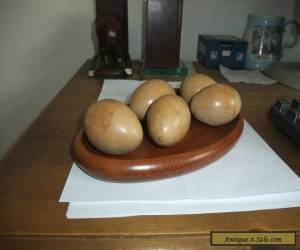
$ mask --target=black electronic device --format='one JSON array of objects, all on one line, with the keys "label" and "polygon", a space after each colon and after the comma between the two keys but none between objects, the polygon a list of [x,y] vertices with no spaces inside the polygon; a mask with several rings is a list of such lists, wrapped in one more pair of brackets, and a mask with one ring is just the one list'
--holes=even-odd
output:
[{"label": "black electronic device", "polygon": [[291,103],[286,100],[282,99],[278,99],[271,107],[270,111],[269,116],[273,124],[277,127],[291,140],[297,145],[300,146],[300,99],[294,99]]}]

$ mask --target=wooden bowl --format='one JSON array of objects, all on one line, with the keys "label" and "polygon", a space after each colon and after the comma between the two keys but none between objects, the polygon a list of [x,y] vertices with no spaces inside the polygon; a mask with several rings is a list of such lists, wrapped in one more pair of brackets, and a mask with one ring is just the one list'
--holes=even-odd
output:
[{"label": "wooden bowl", "polygon": [[184,174],[198,169],[218,159],[231,149],[240,136],[243,129],[243,118],[240,114],[238,117],[228,124],[216,127],[206,125],[192,118],[190,130],[183,140],[177,144],[171,147],[165,148],[157,146],[153,143],[147,134],[145,133],[143,141],[140,147],[130,154],[119,156],[112,156],[100,152],[91,145],[82,130],[74,139],[72,145],[73,158],[83,171],[96,178],[118,182],[123,182],[144,181],[165,178]]}]

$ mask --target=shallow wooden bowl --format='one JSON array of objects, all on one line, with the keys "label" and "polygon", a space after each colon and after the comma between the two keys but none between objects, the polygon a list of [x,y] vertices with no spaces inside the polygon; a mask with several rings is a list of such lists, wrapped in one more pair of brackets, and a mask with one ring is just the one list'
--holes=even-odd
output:
[{"label": "shallow wooden bowl", "polygon": [[218,159],[231,149],[240,136],[243,129],[243,119],[240,114],[236,119],[226,125],[215,127],[209,126],[192,119],[190,130],[183,140],[174,146],[166,148],[156,146],[151,140],[147,134],[144,135],[144,139],[141,146],[132,153],[121,156],[113,156],[102,153],[95,149],[89,142],[83,131],[76,136],[72,144],[73,158],[81,168],[83,170],[90,175],[97,178],[111,181],[122,182],[142,181],[158,179],[184,174],[198,169]]}]

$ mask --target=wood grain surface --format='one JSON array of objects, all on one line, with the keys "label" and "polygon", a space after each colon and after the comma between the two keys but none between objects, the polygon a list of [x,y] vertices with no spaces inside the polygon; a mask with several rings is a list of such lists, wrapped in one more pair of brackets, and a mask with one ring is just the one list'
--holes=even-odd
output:
[{"label": "wood grain surface", "polygon": [[182,18],[183,4],[183,0],[150,0],[145,2],[145,10],[143,14],[143,22],[145,26],[145,36],[143,40],[143,47],[145,47],[144,53],[145,67],[148,68],[175,68],[179,66],[181,33]]},{"label": "wood grain surface", "polygon": [[[31,126],[1,162],[0,171],[0,249],[209,249],[210,231],[215,230],[288,230],[297,231],[297,244],[300,245],[300,208],[281,209],[260,211],[193,215],[161,216],[141,216],[125,218],[67,220],[66,215],[68,204],[58,202],[72,163],[70,152],[71,141],[82,127],[82,117],[85,111],[97,98],[101,89],[101,84],[99,80],[87,78],[87,64],[85,64],[45,109]],[[245,118],[282,159],[300,176],[300,150],[295,145],[273,126],[267,117],[270,106],[279,98],[285,98],[289,101],[300,96],[300,92],[288,88],[278,84],[265,86],[250,84],[232,84],[239,92],[242,98],[242,112]],[[207,70],[196,64],[197,71],[209,74],[218,81],[225,82],[224,78],[214,70]],[[217,246],[213,249],[223,249]],[[247,249],[243,247],[234,249]]]},{"label": "wood grain surface", "polygon": [[126,182],[152,180],[175,176],[190,172],[205,166],[221,157],[230,150],[239,138],[243,129],[243,117],[240,115],[237,119],[225,125],[216,127],[206,125],[193,119],[187,135],[176,145],[169,147],[161,147],[154,144],[148,136],[145,129],[143,142],[140,147],[131,153],[119,156],[108,155],[101,152],[94,148],[82,130],[75,138],[72,146],[74,159],[84,171],[97,178],[120,182]]}]

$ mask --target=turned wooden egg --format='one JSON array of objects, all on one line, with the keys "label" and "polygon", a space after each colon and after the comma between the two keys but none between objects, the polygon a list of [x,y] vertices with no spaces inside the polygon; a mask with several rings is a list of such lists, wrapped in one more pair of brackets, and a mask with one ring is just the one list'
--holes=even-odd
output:
[{"label": "turned wooden egg", "polygon": [[210,77],[206,75],[202,74],[194,74],[184,79],[184,80],[181,85],[180,90],[180,94],[188,104],[194,94],[198,92],[202,89],[210,85],[215,84],[216,84],[216,81]]},{"label": "turned wooden egg", "polygon": [[140,120],[143,120],[147,111],[149,107],[155,100],[164,95],[169,94],[175,94],[175,92],[173,88],[166,81],[158,79],[154,79],[143,83],[135,90],[130,99],[129,105],[130,107],[136,114]]},{"label": "turned wooden egg", "polygon": [[84,130],[88,139],[93,146],[104,153],[112,155],[120,155],[128,153],[136,149],[142,143],[143,137],[143,132],[141,124],[135,113],[126,105],[118,101],[110,99],[104,99],[106,100],[101,100],[93,104],[87,111],[84,118]]},{"label": "turned wooden egg", "polygon": [[147,128],[150,136],[153,141],[158,145],[166,147],[171,146],[179,142],[187,133],[190,127],[191,118],[191,114],[188,106],[184,100],[180,97],[176,95],[171,94],[165,95],[157,99],[150,107],[147,114]]},{"label": "turned wooden egg", "polygon": [[194,95],[191,100],[190,104],[190,108],[193,115],[196,119],[209,125],[217,126],[225,124],[231,121],[238,116],[241,109],[241,99],[239,94],[234,88],[224,84],[214,84],[203,89]]}]

